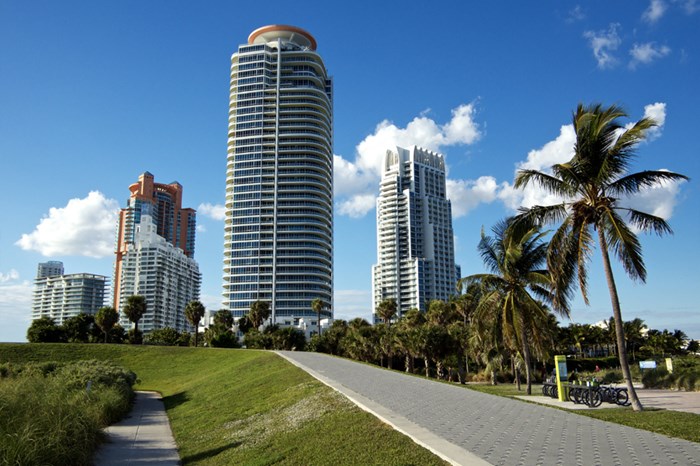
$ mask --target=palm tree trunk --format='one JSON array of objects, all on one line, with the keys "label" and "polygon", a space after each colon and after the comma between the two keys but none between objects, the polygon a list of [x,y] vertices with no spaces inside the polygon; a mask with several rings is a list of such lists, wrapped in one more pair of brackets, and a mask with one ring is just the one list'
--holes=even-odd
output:
[{"label": "palm tree trunk", "polygon": [[408,373],[409,373],[411,366],[411,358],[409,354],[406,354],[405,359],[405,372]]},{"label": "palm tree trunk", "polygon": [[643,407],[638,397],[633,385],[628,361],[624,335],[624,331],[619,300],[610,262],[607,243],[602,226],[598,227],[598,234],[600,247],[613,310],[613,314],[615,322],[616,340],[619,360],[624,379],[626,383],[632,407],[634,411],[642,411]]},{"label": "palm tree trunk", "polygon": [[429,366],[429,359],[426,357],[424,357],[425,373],[426,378],[428,378],[430,377]]},{"label": "palm tree trunk", "polygon": [[530,349],[529,345],[528,338],[526,331],[527,324],[525,315],[524,314],[520,321],[521,329],[521,333],[523,354],[526,376],[527,389],[526,391],[527,395],[532,395],[532,383],[530,363]]}]

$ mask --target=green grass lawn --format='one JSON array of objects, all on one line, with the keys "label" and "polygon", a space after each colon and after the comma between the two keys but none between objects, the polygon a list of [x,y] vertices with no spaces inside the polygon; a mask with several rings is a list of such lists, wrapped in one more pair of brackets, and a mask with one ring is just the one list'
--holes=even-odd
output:
[{"label": "green grass lawn", "polygon": [[[601,408],[571,411],[564,408],[558,408],[577,414],[662,434],[673,437],[700,443],[700,415],[677,411],[648,408],[641,412],[634,412],[630,406],[625,408]],[[507,397],[526,396],[526,385],[522,384],[522,389],[519,393],[514,384],[501,384],[494,386],[483,384],[470,384],[468,388],[482,392]],[[532,393],[537,396],[541,394],[541,385],[533,385]]]},{"label": "green grass lawn", "polygon": [[0,344],[0,362],[57,361],[88,359],[110,360],[135,372],[140,380],[135,389],[154,390],[162,394],[183,464],[222,465],[240,464],[253,465],[281,464],[286,465],[356,464],[417,465],[447,464],[439,458],[371,415],[359,409],[340,395],[273,353],[251,350],[88,344]]}]

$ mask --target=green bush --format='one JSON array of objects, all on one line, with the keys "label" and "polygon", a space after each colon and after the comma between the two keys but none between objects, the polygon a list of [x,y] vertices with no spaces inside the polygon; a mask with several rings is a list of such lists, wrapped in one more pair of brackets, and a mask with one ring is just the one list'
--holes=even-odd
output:
[{"label": "green bush", "polygon": [[619,359],[615,356],[608,356],[610,357],[575,359],[567,359],[567,367],[569,372],[577,371],[578,372],[594,372],[597,368],[601,370],[619,367]]},{"label": "green bush", "polygon": [[187,344],[183,344],[186,340],[189,344],[189,335],[186,331],[181,334],[175,328],[166,327],[161,329],[157,329],[152,331],[144,337],[143,342],[148,345],[175,346],[187,346]]},{"label": "green bush", "polygon": [[624,380],[623,375],[621,370],[605,370],[599,377],[602,384],[606,384],[619,383]]},{"label": "green bush", "polygon": [[131,387],[136,379],[136,375],[107,362],[89,361],[79,361],[67,364],[49,363],[18,365],[3,364],[3,378],[0,385],[0,464],[36,465],[89,465],[102,436],[102,428],[118,420],[128,413],[133,392]]}]

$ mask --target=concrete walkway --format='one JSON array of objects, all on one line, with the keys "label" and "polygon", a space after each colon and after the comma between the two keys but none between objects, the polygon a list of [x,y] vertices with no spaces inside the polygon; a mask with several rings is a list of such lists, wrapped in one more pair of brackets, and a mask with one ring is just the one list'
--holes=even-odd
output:
[{"label": "concrete walkway", "polygon": [[107,436],[107,442],[100,447],[93,463],[97,466],[114,466],[121,465],[176,466],[180,464],[180,459],[160,393],[154,392],[137,392],[134,406],[127,418],[105,429]]},{"label": "concrete walkway", "polygon": [[453,464],[468,465],[668,465],[700,465],[700,444],[606,422],[548,407],[481,393],[457,386],[416,377],[318,353],[294,352],[277,352],[323,382],[344,394],[365,410],[369,411]]},{"label": "concrete walkway", "polygon": [[[679,411],[700,415],[700,392],[692,392],[650,389],[636,388],[637,393],[644,408],[655,408]],[[570,410],[584,410],[610,408],[623,408],[620,406],[608,403],[604,403],[596,408],[590,408],[583,404],[575,404],[571,402],[561,402],[557,399],[553,399],[549,397],[533,395],[534,396],[516,396],[516,398],[523,400]],[[536,391],[533,386],[533,394],[539,392],[540,388],[538,386]]]}]

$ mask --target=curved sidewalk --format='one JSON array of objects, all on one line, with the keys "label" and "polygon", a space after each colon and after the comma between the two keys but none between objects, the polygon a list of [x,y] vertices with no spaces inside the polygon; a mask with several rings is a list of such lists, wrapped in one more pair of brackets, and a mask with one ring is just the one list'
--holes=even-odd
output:
[{"label": "curved sidewalk", "polygon": [[94,465],[99,466],[137,465],[160,466],[176,466],[180,464],[180,460],[162,399],[161,395],[156,392],[138,391],[136,395],[134,406],[127,418],[105,429],[107,440],[99,449],[94,460]]},{"label": "curved sidewalk", "polygon": [[700,465],[700,444],[598,420],[552,408],[482,393],[456,386],[412,376],[318,353],[278,351],[279,354],[323,382],[347,396],[362,408],[371,412],[453,464],[470,465],[484,464],[503,465]]}]

